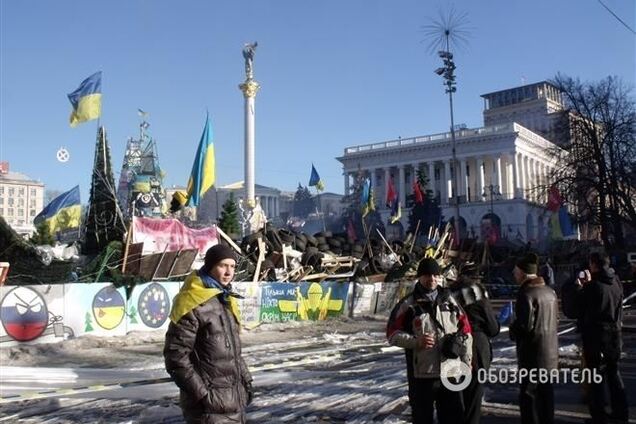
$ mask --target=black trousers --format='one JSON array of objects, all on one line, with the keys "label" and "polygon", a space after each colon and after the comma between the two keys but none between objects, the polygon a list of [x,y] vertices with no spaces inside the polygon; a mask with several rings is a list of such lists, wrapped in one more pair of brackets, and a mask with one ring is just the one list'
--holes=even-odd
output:
[{"label": "black trousers", "polygon": [[588,401],[590,414],[594,423],[598,423],[602,424],[607,422],[605,407],[606,402],[605,389],[607,386],[609,392],[612,417],[627,422],[628,418],[628,408],[625,387],[618,368],[618,361],[620,353],[616,355],[612,354],[603,355],[599,349],[584,349],[584,358],[586,367],[602,376],[602,381],[598,383],[593,382],[589,385],[590,389]]},{"label": "black trousers", "polygon": [[554,424],[554,391],[551,383],[533,383],[526,377],[521,381],[519,398],[519,402],[522,424]]},{"label": "black trousers", "polygon": [[440,378],[423,379],[411,378],[409,381],[409,400],[412,412],[412,422],[416,424],[433,424],[433,412],[435,407],[437,411],[437,415],[439,424],[456,424],[462,422],[464,409],[462,396],[461,392],[454,392],[447,389],[442,385]]},{"label": "black trousers", "polygon": [[480,422],[481,412],[481,407],[484,390],[483,385],[478,380],[477,372],[473,369],[472,379],[469,385],[462,391],[464,407],[464,418],[463,422],[467,424],[477,424]]}]

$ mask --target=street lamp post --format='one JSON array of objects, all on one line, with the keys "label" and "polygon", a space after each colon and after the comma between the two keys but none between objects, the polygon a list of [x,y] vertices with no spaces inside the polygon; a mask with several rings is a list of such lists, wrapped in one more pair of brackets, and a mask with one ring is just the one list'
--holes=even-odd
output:
[{"label": "street lamp post", "polygon": [[456,141],[454,123],[453,100],[453,93],[456,92],[456,84],[454,72],[456,68],[453,59],[453,55],[449,50],[449,31],[446,31],[446,50],[438,52],[439,57],[443,60],[444,66],[436,69],[434,72],[444,78],[445,92],[449,95],[450,117],[450,124],[452,148],[452,157],[453,175],[452,182],[454,205],[454,220],[455,240],[456,246],[459,246],[460,238],[460,220],[459,205],[458,174],[459,170],[457,165],[456,148]]}]

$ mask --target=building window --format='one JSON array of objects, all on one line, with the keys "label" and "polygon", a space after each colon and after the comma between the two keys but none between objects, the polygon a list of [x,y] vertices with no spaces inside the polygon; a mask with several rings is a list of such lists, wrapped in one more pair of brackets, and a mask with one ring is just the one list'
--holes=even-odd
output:
[{"label": "building window", "polygon": [[8,208],[8,210],[7,215],[11,217],[14,216],[14,209],[12,208]]},{"label": "building window", "polygon": [[10,198],[12,197],[8,198],[8,204],[9,206],[13,206],[14,204],[14,198]]},{"label": "building window", "polygon": [[18,201],[18,206],[24,206],[24,202],[25,203],[23,198],[19,198]]},{"label": "building window", "polygon": [[30,199],[29,206],[31,207],[35,207],[36,205],[36,199]]},{"label": "building window", "polygon": [[18,221],[18,225],[22,226],[25,225],[25,221],[23,220],[18,220],[17,223]]},{"label": "building window", "polygon": [[4,186],[0,186],[0,194],[1,194],[3,195],[5,191],[4,188]]},{"label": "building window", "polygon": [[31,217],[35,217],[36,214],[36,210],[35,209],[31,209],[30,211],[30,215]]},{"label": "building window", "polygon": [[31,188],[30,191],[30,196],[36,196],[36,190],[35,188]]},{"label": "building window", "polygon": [[18,214],[19,217],[23,217],[24,215],[24,209],[21,209],[21,208],[17,210]]},{"label": "building window", "polygon": [[0,197],[0,204],[4,204],[4,198],[2,197]]},{"label": "building window", "polygon": [[15,196],[15,188],[11,187],[10,189],[9,187],[8,193],[10,197]]},{"label": "building window", "polygon": [[19,196],[24,196],[25,192],[25,191],[24,187],[20,187],[18,190]]}]

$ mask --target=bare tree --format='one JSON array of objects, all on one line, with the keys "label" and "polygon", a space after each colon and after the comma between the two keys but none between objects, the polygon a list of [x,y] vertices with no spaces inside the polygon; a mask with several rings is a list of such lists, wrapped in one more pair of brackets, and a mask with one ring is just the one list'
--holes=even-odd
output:
[{"label": "bare tree", "polygon": [[625,229],[636,230],[636,110],[631,88],[615,77],[608,77],[600,81],[590,83],[559,74],[552,82],[561,90],[566,109],[556,129],[560,139],[567,141],[561,144],[562,149],[554,149],[553,153],[557,159],[557,166],[551,178],[557,183],[566,202],[575,206],[577,222],[600,227],[601,237],[607,246],[620,247],[625,246]]}]

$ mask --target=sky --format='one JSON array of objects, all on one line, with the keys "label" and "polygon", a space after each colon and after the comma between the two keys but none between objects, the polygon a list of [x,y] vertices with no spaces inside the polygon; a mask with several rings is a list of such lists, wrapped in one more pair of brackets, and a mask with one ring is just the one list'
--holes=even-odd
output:
[{"label": "sky", "polygon": [[[186,185],[208,110],[211,116],[216,153],[218,186],[244,180],[244,143],[243,98],[238,86],[246,78],[241,50],[245,42],[258,41],[253,74],[262,87],[256,97],[256,183],[292,192],[299,183],[307,185],[313,161],[329,192],[344,192],[342,166],[335,158],[344,154],[344,147],[448,131],[450,123],[448,103],[441,78],[433,72],[442,64],[435,51],[431,52],[425,26],[454,10],[454,17],[464,16],[459,29],[468,31],[465,42],[453,48],[456,66],[455,124],[482,127],[482,94],[549,79],[559,72],[593,82],[614,74],[633,87],[636,77],[636,36],[605,9],[599,0],[459,0],[454,2],[419,0],[227,0],[211,1],[125,0],[97,1],[0,0],[0,160],[11,163],[11,169],[43,182],[47,189],[66,191],[79,183],[84,203],[88,200],[98,121],[91,121],[74,128],[69,127],[70,104],[66,96],[85,78],[99,70],[103,71],[101,124],[106,127],[117,184],[127,138],[139,135],[138,107],[149,113],[150,134],[157,140],[160,166],[166,171],[165,186]],[[636,29],[636,2],[629,0],[602,0],[627,26]],[[56,153],[62,146],[70,152],[70,161],[63,163],[56,160]]]}]

